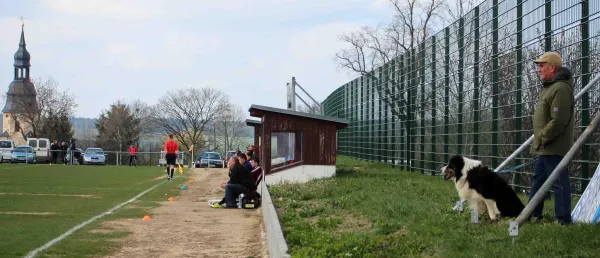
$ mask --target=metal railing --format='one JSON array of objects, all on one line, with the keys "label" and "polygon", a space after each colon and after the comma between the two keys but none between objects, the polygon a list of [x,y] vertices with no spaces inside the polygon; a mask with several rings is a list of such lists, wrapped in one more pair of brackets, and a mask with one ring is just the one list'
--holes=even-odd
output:
[{"label": "metal railing", "polygon": [[[557,51],[563,56],[563,65],[571,70],[574,80],[574,92],[582,92],[583,86],[593,84],[592,78],[600,74],[600,1],[578,0],[553,1],[499,0],[487,0],[446,28],[369,73],[347,83],[333,91],[322,104],[324,115],[349,119],[349,127],[338,132],[338,154],[371,161],[386,162],[402,169],[432,174],[453,155],[460,154],[478,159],[498,170],[508,166],[520,166],[535,157],[527,151],[529,144],[527,138],[532,132],[532,116],[542,87],[536,66],[532,61],[547,51]],[[582,193],[600,160],[600,135],[593,133],[568,166],[574,193]],[[590,115],[600,111],[600,87],[590,87],[588,91],[578,96],[575,113],[576,125],[574,137],[581,135],[591,120]],[[527,166],[514,173],[503,173],[519,191],[530,189],[533,166]]]},{"label": "metal railing", "polygon": [[[55,150],[57,151],[43,149],[39,150],[36,147],[35,152],[35,163],[32,158],[29,159],[25,158],[21,159],[17,158],[13,160],[11,159],[12,153],[8,151],[2,155],[4,162],[34,163],[39,164],[47,164],[51,163],[56,164],[74,165],[95,164],[123,166],[133,165],[140,166],[164,166],[166,161],[164,151],[158,152],[137,152],[135,159],[132,159],[128,151],[104,151],[100,156],[100,158],[92,159],[88,159],[84,158],[85,150]],[[194,166],[194,159],[191,152],[183,151],[185,152],[180,152],[178,162],[185,166]],[[26,155],[19,155],[24,157]]]}]

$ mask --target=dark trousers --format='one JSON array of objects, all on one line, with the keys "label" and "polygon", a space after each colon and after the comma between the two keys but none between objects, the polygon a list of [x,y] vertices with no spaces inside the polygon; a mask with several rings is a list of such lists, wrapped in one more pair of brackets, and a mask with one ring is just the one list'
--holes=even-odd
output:
[{"label": "dark trousers", "polygon": [[[129,164],[129,166],[132,166],[134,157],[137,158],[137,156],[135,155],[130,155]],[[137,162],[136,163],[137,165]]]},{"label": "dark trousers", "polygon": [[[555,202],[555,219],[561,223],[564,222],[571,222],[571,188],[569,176],[567,168],[564,168],[560,173],[557,179],[552,186],[554,192]],[[529,200],[530,201],[558,165],[562,159],[562,156],[548,155],[539,155],[537,159],[532,180],[532,185]],[[541,218],[544,204],[543,200],[534,210],[532,214],[533,217]]]},{"label": "dark trousers", "polygon": [[51,162],[52,164],[56,164],[58,159],[58,152],[56,151],[52,151],[51,154],[52,159]]},{"label": "dark trousers", "polygon": [[233,184],[227,183],[225,186],[225,195],[226,207],[236,207],[236,203],[235,202],[237,197],[241,194],[247,191],[247,189],[241,185],[239,184]]}]

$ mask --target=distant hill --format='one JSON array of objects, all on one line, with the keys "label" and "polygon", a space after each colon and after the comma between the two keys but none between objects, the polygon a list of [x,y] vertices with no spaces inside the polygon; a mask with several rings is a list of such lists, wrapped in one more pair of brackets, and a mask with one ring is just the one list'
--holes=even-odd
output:
[{"label": "distant hill", "polygon": [[95,123],[97,119],[95,118],[87,118],[79,117],[75,117],[70,119],[72,124],[73,129],[76,130],[95,129]]}]

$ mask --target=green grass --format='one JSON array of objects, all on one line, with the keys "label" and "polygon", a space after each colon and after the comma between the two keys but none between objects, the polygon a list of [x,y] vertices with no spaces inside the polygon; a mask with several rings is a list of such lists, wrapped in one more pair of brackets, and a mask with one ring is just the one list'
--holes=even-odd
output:
[{"label": "green grass", "polygon": [[[543,223],[524,225],[514,243],[508,235],[508,218],[492,225],[486,215],[481,215],[481,224],[470,224],[470,212],[458,213],[451,210],[458,198],[454,185],[450,182],[445,182],[439,177],[426,176],[418,173],[395,170],[388,165],[362,162],[340,156],[338,160],[337,174],[334,178],[321,179],[301,184],[271,185],[270,191],[279,216],[292,257],[484,257],[531,257],[535,256],[554,257],[561,256],[596,257],[600,249],[600,227],[585,225],[562,226],[553,222],[553,201],[546,201]],[[527,196],[520,196],[525,204]],[[578,202],[574,198],[573,207]]]},{"label": "green grass", "polygon": [[[167,180],[164,168],[153,167],[103,166],[23,165],[1,164],[0,169],[0,200],[0,236],[4,236],[0,242],[0,254],[4,257],[22,257],[32,250],[59,236],[71,228],[128,200],[154,185]],[[115,212],[89,224],[42,253],[42,256],[79,257],[89,257],[107,254],[111,249],[119,245],[119,239],[127,235],[126,231],[120,231],[105,233],[92,233],[91,230],[99,226],[103,221],[120,218],[141,218],[146,214],[145,210],[158,206],[157,201],[166,201],[167,196],[178,196],[180,186],[188,178],[184,172],[183,176],[176,176],[172,182],[168,182],[147,193],[135,202],[135,209],[126,206]],[[9,212],[34,213],[44,212],[49,214],[42,215],[20,214],[5,214]],[[58,196],[60,195],[91,195],[96,198],[85,198],[74,196]],[[31,195],[33,194],[55,194],[53,195]],[[152,180],[160,176],[161,180]]]}]

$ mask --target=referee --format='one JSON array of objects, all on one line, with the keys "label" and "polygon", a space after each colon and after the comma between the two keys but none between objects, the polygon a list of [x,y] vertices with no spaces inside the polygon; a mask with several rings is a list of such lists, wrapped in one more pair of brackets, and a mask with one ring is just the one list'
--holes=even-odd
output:
[{"label": "referee", "polygon": [[173,177],[174,173],[175,166],[178,159],[178,155],[179,151],[178,149],[178,145],[173,139],[173,134],[168,135],[169,139],[168,140],[165,144],[165,148],[166,156],[165,155],[167,166],[167,176],[169,181],[171,181]]}]

